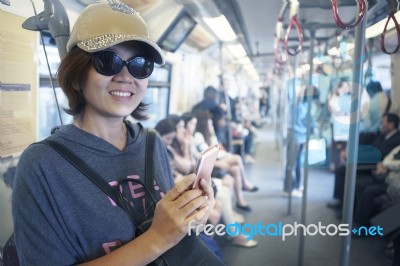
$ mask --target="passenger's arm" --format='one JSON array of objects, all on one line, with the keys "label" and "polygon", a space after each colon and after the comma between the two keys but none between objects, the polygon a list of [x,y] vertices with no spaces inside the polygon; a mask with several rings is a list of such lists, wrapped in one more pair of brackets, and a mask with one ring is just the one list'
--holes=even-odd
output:
[{"label": "passenger's arm", "polygon": [[[194,179],[195,175],[192,174],[184,178],[176,184],[174,188],[163,197],[157,204],[152,224],[150,228],[142,235],[114,251],[104,256],[89,262],[81,265],[147,265],[169,249],[177,244],[188,232],[188,225],[191,220],[197,221],[193,224],[203,224],[205,219],[207,219],[210,213],[210,206],[213,206],[214,199],[211,186],[205,185],[201,183],[202,189],[190,189]],[[204,190],[206,195],[202,195]]]},{"label": "passenger's arm", "polygon": [[400,152],[400,146],[397,146],[384,158],[383,162],[382,162],[384,166],[390,170],[395,171],[399,171],[400,169],[400,160],[394,158],[395,154],[396,154]]}]

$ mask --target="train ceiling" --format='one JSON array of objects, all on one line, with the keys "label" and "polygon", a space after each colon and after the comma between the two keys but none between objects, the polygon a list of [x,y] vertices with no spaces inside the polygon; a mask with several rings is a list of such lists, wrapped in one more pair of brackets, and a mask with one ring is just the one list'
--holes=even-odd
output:
[{"label": "train ceiling", "polygon": [[[220,14],[224,14],[238,37],[238,41],[242,44],[257,70],[258,74],[262,79],[266,74],[267,69],[273,67],[274,57],[274,42],[277,20],[282,8],[283,4],[293,2],[288,0],[167,0],[122,0],[132,6],[143,14],[148,9],[155,5],[162,3],[172,3],[181,5],[198,21],[201,26],[205,26],[202,17],[207,16],[216,16]],[[317,23],[326,27],[320,27],[316,33],[318,45],[327,46],[334,42],[338,33],[351,38],[355,30],[344,30],[335,25],[331,9],[331,0],[300,0],[300,10],[298,15],[300,23],[303,26],[305,54],[309,45],[309,33],[306,26]],[[369,0],[369,10],[367,14],[368,26],[387,16],[387,1],[397,1],[395,0]],[[338,0],[340,15],[343,21],[351,22],[357,13],[356,0]],[[202,50],[210,46],[212,42],[208,38],[204,31],[196,29],[187,40],[186,44]],[[71,3],[75,3],[83,7],[88,4],[107,0],[61,0],[65,5],[78,11],[79,7]],[[289,20],[289,9],[283,15],[284,28],[288,26]],[[289,38],[294,40],[289,43],[296,46],[296,33]],[[15,4],[15,0],[11,0],[11,4]],[[26,5],[27,10],[32,8]],[[33,0],[37,3],[41,0]]]}]

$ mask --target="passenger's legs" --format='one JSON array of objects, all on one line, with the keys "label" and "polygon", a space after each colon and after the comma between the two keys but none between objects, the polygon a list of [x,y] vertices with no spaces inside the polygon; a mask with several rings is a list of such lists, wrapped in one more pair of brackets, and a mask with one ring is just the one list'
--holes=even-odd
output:
[{"label": "passenger's legs", "polygon": [[370,219],[373,215],[375,211],[374,201],[376,197],[386,193],[386,185],[384,184],[372,184],[364,189],[364,190],[358,201],[354,217],[354,221],[361,225],[362,226],[369,226],[369,221]]},{"label": "passenger's legs", "polygon": [[230,172],[234,180],[234,191],[236,198],[237,202],[237,206],[240,208],[241,207],[245,208],[247,207],[249,211],[250,209],[248,205],[248,204],[244,198],[242,188],[242,180],[240,172],[240,168],[237,166],[232,166]]},{"label": "passenger's legs", "polygon": [[255,187],[248,179],[246,174],[244,165],[242,159],[239,155],[229,153],[226,157],[222,159],[222,160],[226,162],[230,165],[230,169],[226,170],[233,176],[237,174],[237,169],[239,169],[239,177],[242,181],[242,186],[245,190],[249,190],[252,191]]},{"label": "passenger's legs", "polygon": [[[284,184],[284,190],[285,192],[289,192],[291,187],[293,188],[290,190],[298,189],[300,188],[301,184],[301,151],[302,153],[303,144],[295,143],[291,144],[289,143],[287,148],[285,177]],[[293,175],[293,170],[295,173],[295,175]]]},{"label": "passenger's legs", "polygon": [[302,165],[301,161],[302,157],[303,144],[296,144],[296,156],[295,177],[293,189],[299,189],[301,185],[301,173]]},{"label": "passenger's legs", "polygon": [[335,177],[334,192],[333,197],[341,202],[342,202],[344,193],[345,179],[346,170],[346,166],[342,165],[335,169]]}]

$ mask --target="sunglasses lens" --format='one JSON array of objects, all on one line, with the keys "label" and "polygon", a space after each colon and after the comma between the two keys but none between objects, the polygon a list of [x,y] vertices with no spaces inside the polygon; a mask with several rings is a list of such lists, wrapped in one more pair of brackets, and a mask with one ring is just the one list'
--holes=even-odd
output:
[{"label": "sunglasses lens", "polygon": [[129,62],[128,67],[129,71],[133,77],[140,79],[143,79],[149,77],[153,71],[154,65],[153,61],[147,59],[142,57],[136,57]]},{"label": "sunglasses lens", "polygon": [[154,65],[153,61],[147,59],[142,57],[137,57],[132,59],[128,62],[123,61],[116,53],[108,51],[104,51],[93,54],[93,63],[95,68],[97,72],[103,75],[110,76],[118,74],[126,63],[130,74],[134,77],[138,79],[142,79],[146,78],[151,75],[152,71],[153,71]]},{"label": "sunglasses lens", "polygon": [[124,65],[124,63],[120,57],[116,54],[112,52],[105,51],[103,52],[99,52],[95,54],[94,55],[93,60],[94,66],[97,72],[104,75],[109,76],[115,75],[120,72]]}]

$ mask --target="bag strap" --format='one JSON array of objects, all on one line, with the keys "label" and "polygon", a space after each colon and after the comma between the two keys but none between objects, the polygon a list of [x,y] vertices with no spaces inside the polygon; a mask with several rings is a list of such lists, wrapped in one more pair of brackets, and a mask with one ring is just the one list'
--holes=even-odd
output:
[{"label": "bag strap", "polygon": [[[93,183],[107,195],[120,207],[125,211],[134,223],[136,225],[140,224],[143,219],[140,214],[131,207],[131,206],[116,189],[109,185],[97,172],[81,159],[77,155],[64,145],[56,141],[46,139],[39,142],[52,148],[80,171]],[[154,175],[153,166],[153,154],[155,138],[156,135],[154,130],[147,129],[145,157],[145,181],[144,183],[139,180],[133,179],[128,181],[138,183],[142,185],[146,191],[145,196],[149,206],[145,216],[146,217],[150,215],[153,216],[154,212],[155,199],[152,196],[154,191],[153,180]]]},{"label": "bag strap", "polygon": [[82,160],[74,153],[68,148],[64,145],[56,141],[48,140],[50,139],[46,139],[39,142],[48,146],[55,150],[61,155],[69,162],[79,170],[92,182],[98,187],[106,194],[117,203],[117,193],[109,184],[105,182],[99,174],[92,168]]},{"label": "bag strap", "polygon": [[[149,192],[145,193],[146,202],[150,203],[154,203],[156,201],[151,197],[154,193],[154,175],[153,158],[153,154],[155,141],[156,133],[155,131],[151,129],[147,129],[146,147],[145,156],[145,185],[144,187],[148,188]],[[153,215],[154,213],[154,206],[151,211]],[[151,207],[149,204],[149,208]]]}]

